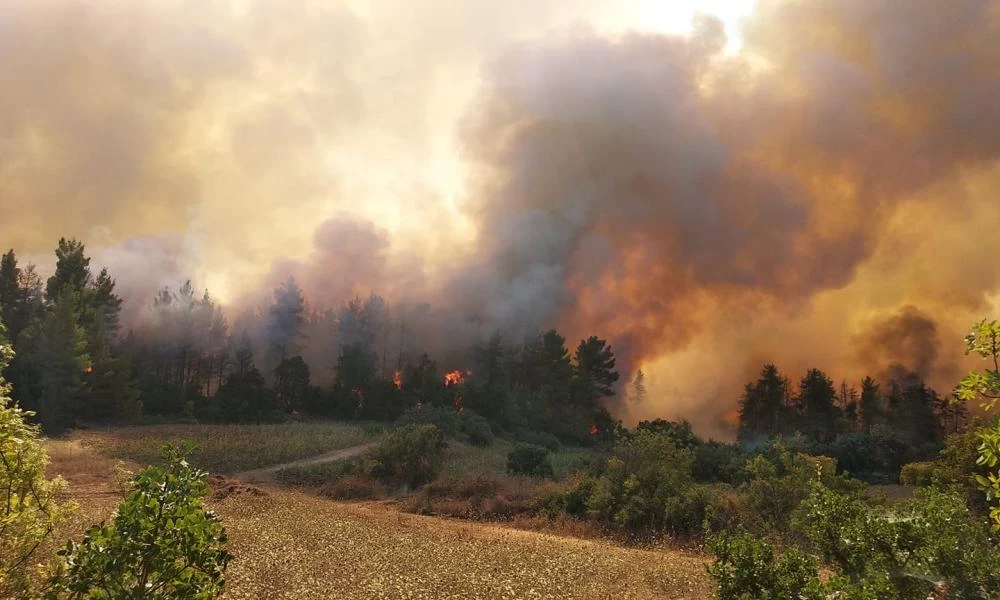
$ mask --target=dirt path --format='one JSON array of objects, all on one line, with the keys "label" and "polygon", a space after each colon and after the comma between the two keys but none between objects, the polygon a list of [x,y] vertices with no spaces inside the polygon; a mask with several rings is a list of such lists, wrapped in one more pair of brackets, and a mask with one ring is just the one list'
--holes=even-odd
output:
[{"label": "dirt path", "polygon": [[228,477],[249,483],[261,483],[272,482],[276,473],[286,468],[308,466],[318,464],[347,460],[361,455],[374,446],[374,443],[360,445],[331,451],[315,456],[234,474]]}]

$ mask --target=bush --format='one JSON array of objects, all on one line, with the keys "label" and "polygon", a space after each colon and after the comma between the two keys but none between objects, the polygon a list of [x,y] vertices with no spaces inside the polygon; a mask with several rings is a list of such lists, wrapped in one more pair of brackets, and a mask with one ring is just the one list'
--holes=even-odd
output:
[{"label": "bush", "polygon": [[551,478],[554,474],[548,450],[537,446],[518,444],[507,456],[507,473],[514,475],[523,475],[533,477],[546,477]]},{"label": "bush", "polygon": [[373,463],[372,474],[380,480],[391,485],[404,485],[414,488],[435,478],[441,470],[446,443],[442,432],[437,426],[428,424],[411,424],[398,429],[393,432],[370,453]]},{"label": "bush", "polygon": [[955,598],[989,598],[991,591],[1000,589],[1000,553],[985,523],[970,513],[961,494],[932,488],[921,493],[919,498],[891,511],[885,511],[865,505],[860,499],[837,493],[817,484],[797,515],[797,525],[825,561],[837,570],[842,579],[828,586],[828,591],[847,593],[849,597],[926,598],[935,590],[934,582],[943,582]]},{"label": "bush", "polygon": [[513,436],[514,439],[525,444],[543,447],[554,453],[559,452],[561,448],[561,444],[558,438],[551,433],[540,431],[524,429],[518,429]]},{"label": "bush", "polygon": [[790,451],[778,446],[770,459],[763,455],[756,456],[748,462],[746,468],[748,481],[740,487],[748,515],[752,521],[745,524],[758,531],[781,534],[789,532],[792,514],[809,495],[815,482],[819,482],[832,489],[851,494],[860,494],[864,487],[862,482],[837,474],[835,460],[828,457],[819,457]]},{"label": "bush", "polygon": [[469,443],[475,446],[483,447],[492,445],[494,438],[492,430],[488,421],[483,417],[470,411],[463,411],[461,414],[461,428],[467,437]]},{"label": "bush", "polygon": [[597,520],[633,531],[653,532],[663,529],[667,500],[682,493],[692,484],[691,468],[693,456],[690,450],[677,448],[670,436],[650,431],[639,431],[629,438],[621,440],[615,447],[605,469],[588,501],[588,514]]},{"label": "bush", "polygon": [[710,486],[700,485],[693,485],[680,493],[667,499],[664,506],[664,528],[669,532],[675,535],[686,536],[695,536],[707,529],[712,530],[718,529],[717,523],[725,523],[733,509],[727,502],[726,495],[719,490]]},{"label": "bush", "polygon": [[62,593],[74,597],[113,598],[210,598],[220,594],[224,586],[224,573],[231,557],[226,550],[226,534],[215,513],[203,510],[202,499],[209,491],[204,472],[190,467],[181,451],[168,446],[164,449],[166,466],[150,466],[140,471],[124,501],[119,505],[113,523],[91,526],[81,543],[69,542],[59,553],[62,559],[52,579],[53,594]]},{"label": "bush", "polygon": [[450,407],[430,405],[426,404],[408,409],[396,421],[397,427],[415,424],[431,424],[437,426],[447,437],[458,437],[464,434],[470,444],[478,446],[490,446],[493,442],[494,436],[489,423],[485,418],[471,410],[465,410],[458,412]]},{"label": "bush", "polygon": [[39,428],[25,422],[33,413],[23,411],[11,402],[7,395],[10,389],[2,375],[13,353],[2,342],[5,331],[0,323],[0,454],[2,461],[0,468],[0,486],[3,502],[0,506],[0,597],[9,598],[28,597],[33,578],[28,566],[35,564],[33,557],[37,548],[49,535],[57,523],[61,521],[68,506],[59,503],[56,498],[66,484],[61,478],[46,479],[45,472],[49,457],[39,441]]},{"label": "bush", "polygon": [[409,408],[396,420],[395,424],[398,429],[411,425],[435,425],[445,436],[452,437],[458,436],[461,432],[461,414],[450,407],[426,404]]},{"label": "bush", "polygon": [[779,556],[772,546],[743,531],[734,535],[721,535],[710,539],[709,546],[715,557],[715,561],[708,569],[710,575],[717,585],[716,597],[720,600],[737,600],[754,599],[758,600],[817,599],[825,597],[819,590],[818,568],[813,559],[807,554],[795,548],[789,548]]},{"label": "bush", "polygon": [[940,480],[940,474],[938,464],[933,461],[926,461],[924,462],[915,462],[904,465],[901,469],[899,479],[900,484],[906,485],[923,486],[929,485]]},{"label": "bush", "polygon": [[745,467],[747,460],[747,456],[740,446],[735,444],[725,444],[715,441],[711,441],[694,447],[694,459],[692,467],[692,475],[696,481],[707,483],[720,482],[734,484],[741,483],[745,478]]}]

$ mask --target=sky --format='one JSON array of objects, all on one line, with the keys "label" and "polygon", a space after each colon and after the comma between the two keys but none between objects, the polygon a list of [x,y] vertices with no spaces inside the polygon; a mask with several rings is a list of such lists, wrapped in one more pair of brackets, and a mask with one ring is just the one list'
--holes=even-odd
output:
[{"label": "sky", "polygon": [[445,316],[447,335],[466,343],[494,331],[556,326],[572,340],[593,333],[611,340],[624,373],[645,369],[651,398],[642,406],[621,402],[615,412],[627,420],[658,416],[690,418],[703,433],[726,432],[741,385],[769,360],[796,378],[815,365],[846,379],[903,365],[947,390],[963,366],[961,336],[972,321],[1000,311],[998,185],[1000,181],[1000,81],[1000,8],[985,0],[960,0],[947,4],[882,0],[643,1],[545,0],[194,1],[11,0],[0,5],[0,244],[49,270],[59,236],[84,239],[97,265],[108,265],[135,311],[159,287],[189,279],[233,307],[253,301],[286,276],[295,275],[316,309],[376,290],[395,303],[428,301]]}]

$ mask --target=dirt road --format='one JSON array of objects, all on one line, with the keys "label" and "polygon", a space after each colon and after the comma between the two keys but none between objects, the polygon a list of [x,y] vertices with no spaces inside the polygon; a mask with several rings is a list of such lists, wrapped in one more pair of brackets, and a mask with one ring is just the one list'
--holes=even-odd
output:
[{"label": "dirt road", "polygon": [[346,460],[362,455],[376,444],[370,443],[337,450],[310,457],[231,475],[231,478],[250,483],[274,482],[274,474],[284,469],[292,467],[299,467],[331,462]]}]

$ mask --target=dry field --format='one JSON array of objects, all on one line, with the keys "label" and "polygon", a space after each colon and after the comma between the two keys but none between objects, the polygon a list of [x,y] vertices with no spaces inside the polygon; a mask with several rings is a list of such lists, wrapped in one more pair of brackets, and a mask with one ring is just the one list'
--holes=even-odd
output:
[{"label": "dry field", "polygon": [[167,443],[177,444],[184,440],[196,443],[198,450],[190,457],[193,464],[212,473],[230,474],[311,457],[330,451],[356,446],[374,441],[383,433],[383,426],[330,422],[318,422],[246,425],[161,425],[117,428],[102,430],[88,430],[77,433],[74,437],[106,456],[147,464],[161,459],[161,446]]},{"label": "dry field", "polygon": [[[226,523],[234,559],[229,568],[226,598],[358,598],[481,598],[486,599],[576,598],[609,599],[646,598],[709,598],[710,590],[703,557],[675,552],[624,548],[606,542],[575,539],[493,525],[404,514],[383,503],[345,504],[274,485],[264,487],[265,496],[247,493],[237,486],[235,493],[222,493],[208,503]],[[61,473],[70,481],[69,493],[81,507],[59,536],[79,536],[86,524],[110,516],[117,501],[113,460],[97,452],[92,431],[85,440],[49,441],[53,473]]]}]

